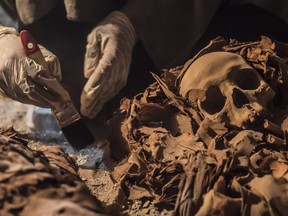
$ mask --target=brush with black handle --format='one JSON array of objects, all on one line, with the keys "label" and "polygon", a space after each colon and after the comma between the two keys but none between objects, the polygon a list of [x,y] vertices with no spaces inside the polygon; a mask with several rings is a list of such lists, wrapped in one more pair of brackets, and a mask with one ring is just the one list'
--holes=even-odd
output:
[{"label": "brush with black handle", "polygon": [[[64,103],[55,103],[55,106],[51,108],[59,124],[64,135],[68,141],[75,150],[79,150],[91,144],[95,141],[94,137],[88,128],[76,109],[73,104],[71,100]],[[38,45],[35,40],[27,30],[20,31],[20,37],[23,47],[25,54],[39,64],[46,70],[48,70],[48,66],[41,51],[40,50]],[[49,85],[47,83],[43,84],[43,89],[49,89]],[[62,85],[58,82],[56,82],[58,89],[63,89]],[[42,79],[39,79],[40,84]]]}]

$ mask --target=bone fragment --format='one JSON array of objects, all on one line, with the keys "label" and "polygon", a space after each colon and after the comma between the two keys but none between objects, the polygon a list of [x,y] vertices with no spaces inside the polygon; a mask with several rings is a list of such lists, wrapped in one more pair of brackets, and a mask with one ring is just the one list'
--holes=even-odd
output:
[{"label": "bone fragment", "polygon": [[270,131],[275,133],[276,134],[281,135],[279,136],[283,137],[283,132],[281,128],[281,127],[274,123],[266,119],[264,121],[263,127],[264,125],[264,128]]},{"label": "bone fragment", "polygon": [[266,137],[267,142],[271,143],[269,144],[274,144],[278,146],[283,147],[285,145],[285,141],[282,139],[278,137],[271,134],[268,134]]}]

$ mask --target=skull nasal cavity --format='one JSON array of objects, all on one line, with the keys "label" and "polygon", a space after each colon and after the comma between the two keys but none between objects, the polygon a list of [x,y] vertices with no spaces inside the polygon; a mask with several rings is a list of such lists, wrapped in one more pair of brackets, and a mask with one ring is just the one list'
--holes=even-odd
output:
[{"label": "skull nasal cavity", "polygon": [[234,104],[237,108],[241,108],[242,107],[246,104],[249,104],[249,100],[243,92],[242,92],[238,89],[234,88],[233,91],[232,96]]},{"label": "skull nasal cavity", "polygon": [[211,115],[215,114],[219,112],[223,109],[224,106],[226,101],[226,97],[222,95],[222,94],[220,90],[217,86],[210,86],[206,92],[206,96],[205,100],[201,102],[201,108],[206,112]]}]

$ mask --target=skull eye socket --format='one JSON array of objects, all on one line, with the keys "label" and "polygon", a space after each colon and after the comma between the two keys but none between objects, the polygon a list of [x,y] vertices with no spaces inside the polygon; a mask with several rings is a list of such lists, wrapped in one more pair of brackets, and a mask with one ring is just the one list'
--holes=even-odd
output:
[{"label": "skull eye socket", "polygon": [[242,92],[238,89],[234,88],[233,91],[232,96],[234,105],[238,108],[242,108],[244,105],[249,104],[249,100],[243,92]]},{"label": "skull eye socket", "polygon": [[217,86],[210,86],[206,92],[206,97],[204,101],[201,101],[200,105],[203,110],[209,114],[212,115],[219,112],[223,109],[224,106],[226,101],[226,97],[224,96],[223,95],[220,90]]},{"label": "skull eye socket", "polygon": [[260,85],[261,84],[259,78],[256,73],[258,73],[253,69],[247,69],[243,70],[238,70],[231,74],[231,78],[235,84],[243,90],[253,90],[257,89]]}]

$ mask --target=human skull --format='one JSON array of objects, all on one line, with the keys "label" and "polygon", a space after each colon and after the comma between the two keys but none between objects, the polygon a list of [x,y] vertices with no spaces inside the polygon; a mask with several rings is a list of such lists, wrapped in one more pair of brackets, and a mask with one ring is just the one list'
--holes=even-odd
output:
[{"label": "human skull", "polygon": [[[180,95],[189,101],[195,103],[204,117],[216,122],[224,122],[226,126],[235,126],[239,128],[245,128],[249,123],[254,122],[256,117],[263,116],[268,114],[267,103],[273,99],[275,93],[270,86],[266,83],[258,72],[246,63],[244,59],[239,55],[233,53],[223,52],[213,52],[204,55],[199,58],[189,66],[180,83],[179,90]],[[199,94],[200,95],[195,97],[195,94]]]}]

